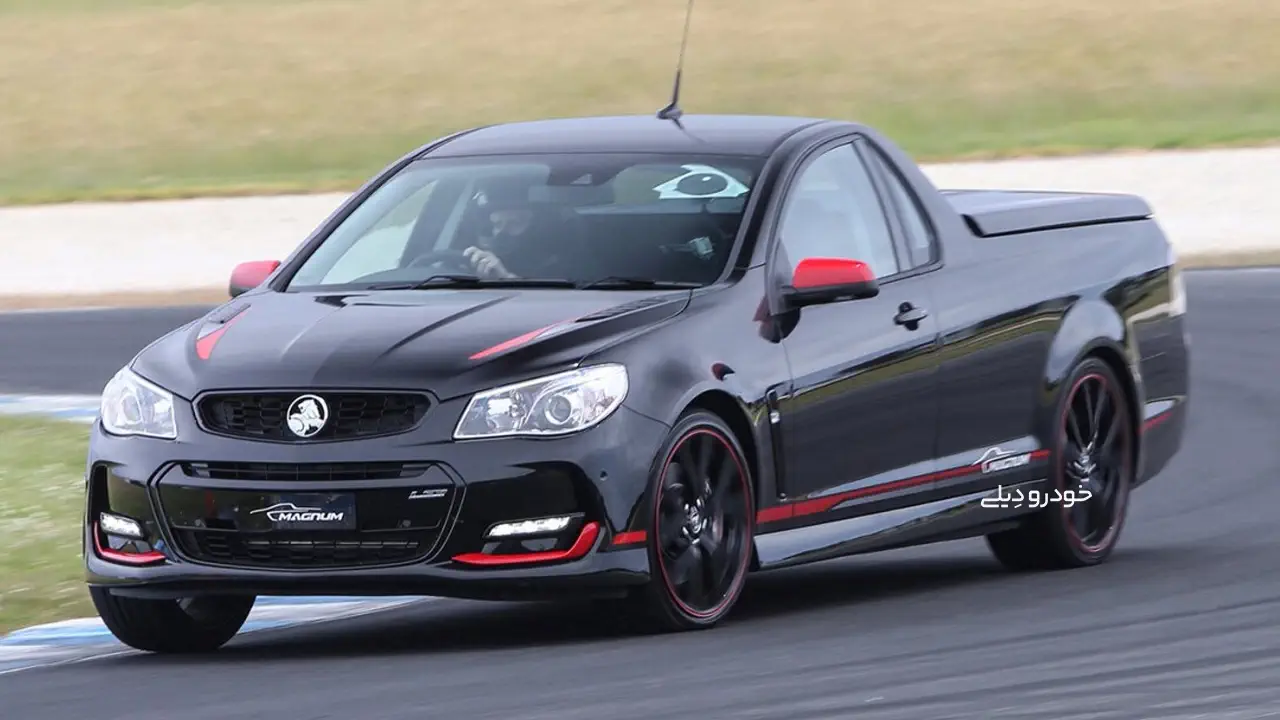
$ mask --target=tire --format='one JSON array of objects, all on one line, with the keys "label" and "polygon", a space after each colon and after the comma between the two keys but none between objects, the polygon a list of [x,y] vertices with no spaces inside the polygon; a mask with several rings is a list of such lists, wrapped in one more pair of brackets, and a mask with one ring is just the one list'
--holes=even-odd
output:
[{"label": "tire", "polygon": [[135,649],[159,653],[205,653],[217,650],[239,632],[257,600],[254,596],[206,596],[177,600],[154,600],[113,595],[106,588],[90,587],[91,599],[104,623],[119,641]]},{"label": "tire", "polygon": [[[648,503],[652,515],[647,540],[652,579],[628,599],[634,613],[645,622],[645,630],[668,632],[713,628],[731,612],[740,596],[752,561],[755,512],[750,466],[733,431],[715,414],[699,411],[685,414],[672,430],[657,457],[651,476]],[[687,483],[687,476],[702,474],[705,483]],[[686,512],[686,506],[698,509],[695,513]],[[705,472],[696,470],[703,461]]]},{"label": "tire", "polygon": [[997,560],[1008,569],[1016,571],[1066,569],[1097,565],[1109,559],[1118,541],[1126,519],[1135,466],[1135,433],[1125,389],[1109,365],[1095,357],[1087,357],[1070,373],[1056,407],[1051,450],[1050,480],[1054,491],[1089,490],[1091,497],[1072,506],[1056,501],[1029,517],[1019,527],[987,536],[987,543]]}]

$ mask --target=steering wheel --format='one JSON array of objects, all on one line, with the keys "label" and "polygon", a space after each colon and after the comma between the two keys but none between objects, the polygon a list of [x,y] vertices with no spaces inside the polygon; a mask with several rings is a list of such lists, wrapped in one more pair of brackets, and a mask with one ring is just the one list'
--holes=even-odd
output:
[{"label": "steering wheel", "polygon": [[415,258],[409,263],[408,267],[434,267],[446,272],[455,272],[471,274],[476,271],[471,261],[462,251],[451,249],[444,250],[437,250],[425,253]]}]

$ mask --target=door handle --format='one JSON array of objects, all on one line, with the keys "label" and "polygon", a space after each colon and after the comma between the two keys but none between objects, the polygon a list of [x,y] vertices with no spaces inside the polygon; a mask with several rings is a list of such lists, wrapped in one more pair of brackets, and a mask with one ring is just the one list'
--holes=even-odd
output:
[{"label": "door handle", "polygon": [[905,326],[910,330],[916,330],[920,322],[928,316],[928,311],[923,308],[913,306],[911,303],[903,302],[899,308],[899,313],[894,317],[894,323]]}]

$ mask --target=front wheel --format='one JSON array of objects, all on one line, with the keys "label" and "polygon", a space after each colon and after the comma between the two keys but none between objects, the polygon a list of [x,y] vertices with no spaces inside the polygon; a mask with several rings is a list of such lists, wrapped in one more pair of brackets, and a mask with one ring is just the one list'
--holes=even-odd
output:
[{"label": "front wheel", "polygon": [[91,599],[105,625],[120,642],[139,650],[161,653],[198,653],[211,652],[221,647],[239,632],[257,600],[254,596],[195,597],[178,600],[145,599],[113,595],[106,588],[90,587]]},{"label": "front wheel", "polygon": [[1050,478],[1055,490],[1085,496],[1085,500],[1072,504],[1054,503],[1032,515],[1017,528],[987,536],[988,544],[996,558],[1009,569],[1020,570],[1069,568],[1095,565],[1107,560],[1116,545],[1127,514],[1135,463],[1134,429],[1125,392],[1114,372],[1105,362],[1091,356],[1078,365],[1067,380],[1057,411]]},{"label": "front wheel", "polygon": [[648,541],[652,579],[636,599],[661,631],[707,628],[719,623],[731,610],[740,596],[751,562],[754,525],[754,507],[750,469],[735,435],[718,416],[699,411],[687,415],[676,425],[659,456],[650,485],[651,520]]}]

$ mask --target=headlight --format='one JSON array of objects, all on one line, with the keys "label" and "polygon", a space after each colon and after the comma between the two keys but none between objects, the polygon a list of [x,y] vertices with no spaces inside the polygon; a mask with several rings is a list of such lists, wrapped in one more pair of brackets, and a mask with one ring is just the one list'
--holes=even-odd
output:
[{"label": "headlight", "polygon": [[173,398],[172,394],[156,385],[136,375],[126,367],[120,370],[107,384],[103,390],[100,411],[100,416],[103,427],[107,432],[118,435],[137,435],[174,440],[177,436]]},{"label": "headlight", "polygon": [[469,402],[454,433],[454,438],[459,440],[503,436],[555,436],[579,431],[596,425],[618,408],[628,392],[628,375],[623,365],[608,364],[584,368],[497,388],[476,394]]}]

